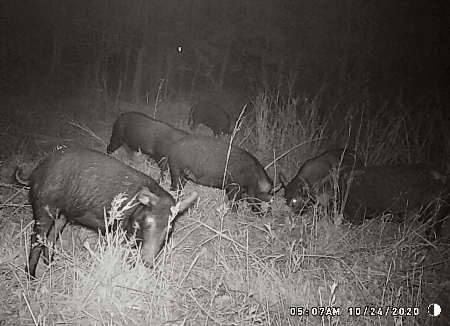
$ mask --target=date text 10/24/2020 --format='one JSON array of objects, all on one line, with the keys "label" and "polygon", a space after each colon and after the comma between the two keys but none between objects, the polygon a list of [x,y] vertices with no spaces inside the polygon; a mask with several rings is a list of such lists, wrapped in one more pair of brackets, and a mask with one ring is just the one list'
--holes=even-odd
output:
[{"label": "date text 10/24/2020", "polygon": [[[353,316],[412,316],[419,316],[419,307],[395,307],[391,306],[379,307],[363,306],[365,307],[348,307],[347,311],[348,315]],[[293,316],[341,316],[343,308],[337,307],[290,307],[290,315]]]}]

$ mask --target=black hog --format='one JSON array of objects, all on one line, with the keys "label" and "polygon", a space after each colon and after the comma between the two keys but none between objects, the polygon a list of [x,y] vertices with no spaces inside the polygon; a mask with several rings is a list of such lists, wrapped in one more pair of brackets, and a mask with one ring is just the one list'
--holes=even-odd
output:
[{"label": "black hog", "polygon": [[329,180],[330,173],[333,169],[338,171],[340,174],[351,169],[362,167],[362,163],[358,157],[351,151],[343,149],[334,149],[325,152],[313,158],[306,161],[301,167],[296,175],[285,188],[285,195],[287,203],[295,212],[299,212],[311,202],[315,200],[317,196],[316,192],[318,191],[317,187],[325,180]]},{"label": "black hog", "polygon": [[226,134],[230,133],[231,121],[229,114],[225,109],[214,101],[209,99],[197,102],[193,107],[192,106],[189,120],[189,124],[192,129],[195,129],[199,124],[203,124],[208,127],[212,129],[214,135]]},{"label": "black hog", "polygon": [[165,166],[162,159],[167,157],[169,148],[172,143],[189,134],[186,132],[176,128],[165,122],[154,119],[140,112],[127,112],[118,117],[113,126],[110,142],[107,148],[107,153],[110,154],[117,150],[120,146],[124,145],[134,151],[140,150],[155,160],[164,171]]},{"label": "black hog", "polygon": [[[221,188],[223,180],[229,145],[219,139],[201,136],[188,136],[183,138],[172,146],[169,155],[169,163],[171,174],[171,189],[176,189],[179,185],[183,186],[187,179],[202,185]],[[267,201],[271,199],[270,193],[272,189],[272,183],[266,172],[256,158],[246,151],[233,145],[228,162],[226,177],[224,186],[230,199],[241,199],[244,192],[251,198],[256,198],[263,201]]]},{"label": "black hog", "polygon": [[[59,230],[54,230],[55,218],[55,209],[65,216],[66,221],[80,224],[92,229],[105,232],[104,208],[108,208],[116,195],[120,193],[126,193],[129,197],[136,196],[138,205],[128,211],[121,221],[122,227],[130,235],[136,231],[136,240],[142,244],[141,254],[144,261],[151,265],[164,243],[166,233],[171,210],[176,204],[172,196],[158,185],[153,179],[113,158],[99,152],[88,150],[68,150],[53,153],[41,163],[37,167],[32,173],[28,182],[30,186],[30,201],[32,206],[35,223],[31,240],[31,248],[27,270],[31,276],[35,276],[36,267],[42,250],[42,244],[39,239],[56,239],[66,224]],[[188,198],[179,202],[179,212],[184,210],[196,199],[197,195],[194,191]]]},{"label": "black hog", "polygon": [[[347,187],[348,196],[344,208],[344,218],[355,225],[363,222],[365,218],[371,218],[387,212],[396,215],[402,215],[414,212],[419,212],[428,215],[435,215],[437,228],[439,232],[440,222],[449,212],[450,198],[447,177],[432,166],[425,164],[411,164],[409,165],[381,166],[372,166],[345,173],[340,182],[342,187]],[[423,216],[426,221],[431,216]]]}]

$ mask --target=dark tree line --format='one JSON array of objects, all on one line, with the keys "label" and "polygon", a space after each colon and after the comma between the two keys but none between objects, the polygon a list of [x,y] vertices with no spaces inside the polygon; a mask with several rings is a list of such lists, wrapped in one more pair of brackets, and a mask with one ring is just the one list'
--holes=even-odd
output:
[{"label": "dark tree line", "polygon": [[[315,0],[231,0],[227,1],[177,0],[127,0],[24,0],[3,2],[2,45],[1,55],[2,83],[6,89],[18,91],[36,84],[63,85],[68,88],[86,86],[99,88],[122,97],[137,100],[159,89],[165,92],[191,92],[232,87],[248,91],[253,88],[287,86],[294,90],[313,94],[323,87],[338,94],[353,89],[369,88],[373,91],[387,93],[406,92],[412,94],[445,88],[448,72],[448,6],[446,1],[413,0],[409,1]],[[181,53],[176,50],[178,46],[184,47]]]}]

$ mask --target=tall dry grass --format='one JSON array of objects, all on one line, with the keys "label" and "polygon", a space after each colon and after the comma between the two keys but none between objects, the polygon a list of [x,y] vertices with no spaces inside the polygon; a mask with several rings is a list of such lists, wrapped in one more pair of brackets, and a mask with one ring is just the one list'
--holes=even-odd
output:
[{"label": "tall dry grass", "polygon": [[[148,269],[141,264],[138,252],[122,232],[107,233],[104,237],[80,227],[68,227],[56,246],[55,262],[47,267],[40,261],[37,280],[29,280],[24,271],[32,224],[30,208],[27,203],[26,189],[1,187],[0,237],[0,319],[4,325],[313,325],[435,325],[425,311],[429,302],[443,300],[448,292],[448,244],[426,242],[421,225],[413,221],[397,224],[382,218],[369,221],[358,227],[335,223],[329,216],[338,214],[334,207],[329,210],[316,205],[306,214],[297,217],[287,209],[281,195],[276,196],[269,213],[256,217],[245,203],[240,203],[237,213],[229,210],[221,191],[188,183],[186,190],[196,189],[201,194],[198,204],[175,222],[174,233],[162,251],[154,269]],[[320,100],[304,101],[293,95],[283,97],[267,91],[256,98],[235,140],[267,164],[277,158],[276,166],[292,177],[302,162],[328,147],[345,146],[357,152],[367,164],[425,161],[431,156],[430,146],[436,143],[433,131],[442,127],[443,121],[437,114],[442,108],[428,102],[413,110],[401,101],[375,103],[358,99],[348,112],[339,117],[333,107],[325,107]],[[414,317],[415,309],[395,315],[375,309],[372,315],[350,316],[348,308],[365,307],[418,307],[419,315]],[[328,307],[321,316],[299,315],[305,308]],[[148,162],[144,161],[137,168],[148,174]],[[118,208],[113,204],[112,217]],[[165,180],[162,187],[169,188]]]}]

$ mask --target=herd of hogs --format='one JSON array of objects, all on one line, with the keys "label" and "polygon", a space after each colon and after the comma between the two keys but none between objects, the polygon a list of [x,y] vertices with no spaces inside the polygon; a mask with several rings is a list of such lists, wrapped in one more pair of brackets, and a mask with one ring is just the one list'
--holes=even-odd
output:
[{"label": "herd of hogs", "polygon": [[[242,199],[248,201],[252,208],[258,210],[260,201],[270,201],[276,188],[261,164],[252,154],[234,145],[229,149],[229,144],[216,137],[192,135],[169,124],[137,112],[127,112],[118,117],[113,126],[111,138],[105,154],[97,151],[87,149],[59,150],[51,154],[36,167],[27,180],[22,178],[20,168],[16,172],[16,177],[19,182],[30,186],[30,200],[35,221],[26,271],[34,278],[41,251],[47,264],[52,260],[43,239],[56,240],[68,221],[105,232],[104,212],[118,193],[125,193],[135,198],[136,203],[119,222],[128,235],[136,235],[137,242],[141,244],[141,257],[146,264],[151,266],[163,245],[174,214],[181,213],[197,201],[198,193],[193,191],[178,202],[151,177],[128,166],[110,155],[122,146],[129,151],[140,151],[155,160],[163,171],[169,167],[171,176],[171,190],[178,190],[189,180],[202,185],[225,189],[229,199],[233,201]],[[301,213],[313,204],[327,205],[335,196],[336,184],[341,193],[346,194],[343,209],[344,219],[353,224],[360,224],[366,219],[386,213],[402,215],[419,211],[424,220],[431,220],[433,235],[439,234],[441,223],[449,214],[449,185],[446,174],[427,164],[384,166],[364,166],[359,158],[352,152],[344,149],[332,149],[306,161],[292,180],[284,186],[286,202],[295,213]],[[229,132],[230,122],[223,117],[201,113],[209,104],[204,102],[196,116],[195,110],[191,117],[191,125],[207,122],[216,135]],[[57,230],[55,221],[61,213],[66,219]]]}]

